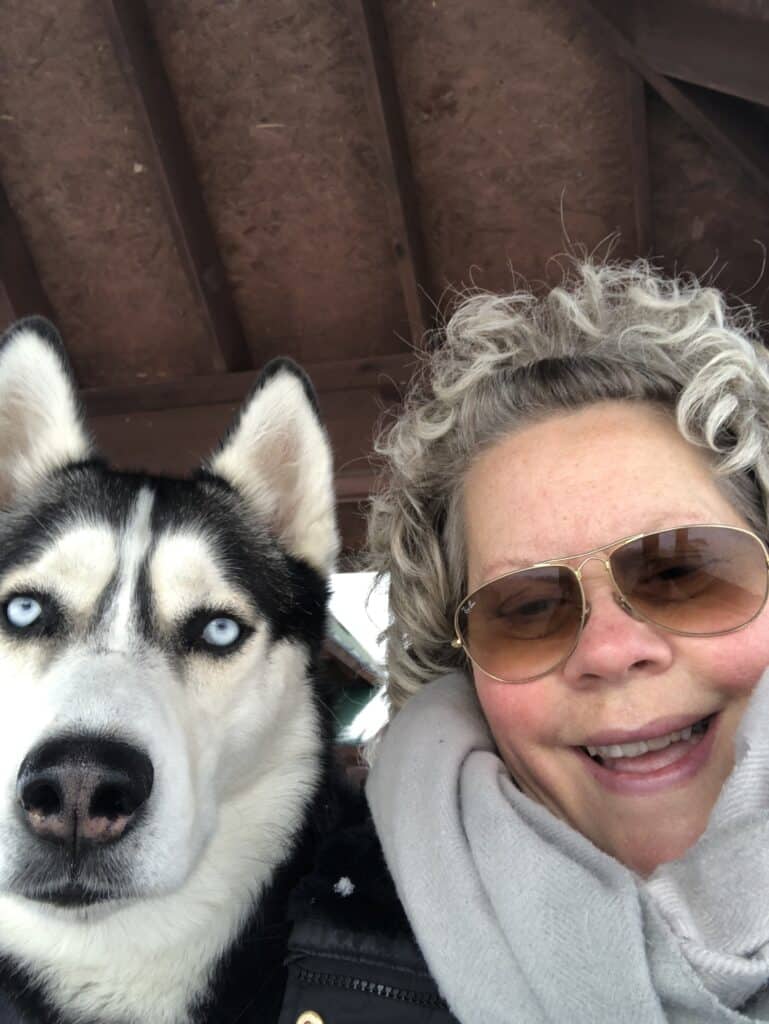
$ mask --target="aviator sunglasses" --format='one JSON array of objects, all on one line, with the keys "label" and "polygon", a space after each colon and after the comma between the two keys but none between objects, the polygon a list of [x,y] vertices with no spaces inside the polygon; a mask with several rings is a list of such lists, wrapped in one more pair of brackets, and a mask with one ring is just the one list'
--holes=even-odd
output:
[{"label": "aviator sunglasses", "polygon": [[634,617],[677,635],[703,637],[727,634],[747,626],[763,610],[769,589],[769,555],[762,539],[747,529],[711,524],[685,526],[634,536],[576,555],[553,559],[499,576],[478,587],[461,602],[454,615],[455,638],[451,646],[464,649],[472,663],[500,682],[519,683],[531,681],[556,669],[572,655],[591,613],[582,584],[582,570],[592,560],[604,564],[620,607]]}]

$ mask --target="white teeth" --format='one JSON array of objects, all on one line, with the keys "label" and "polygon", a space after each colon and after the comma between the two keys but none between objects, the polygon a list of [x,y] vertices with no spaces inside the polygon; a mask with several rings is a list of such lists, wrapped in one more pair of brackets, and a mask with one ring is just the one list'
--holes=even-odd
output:
[{"label": "white teeth", "polygon": [[597,756],[612,759],[637,757],[650,751],[659,751],[676,742],[690,740],[694,730],[700,731],[699,726],[705,723],[697,723],[697,725],[688,727],[679,731],[674,731],[664,736],[634,743],[620,744],[614,744],[606,746],[586,746],[588,754],[593,757]]}]

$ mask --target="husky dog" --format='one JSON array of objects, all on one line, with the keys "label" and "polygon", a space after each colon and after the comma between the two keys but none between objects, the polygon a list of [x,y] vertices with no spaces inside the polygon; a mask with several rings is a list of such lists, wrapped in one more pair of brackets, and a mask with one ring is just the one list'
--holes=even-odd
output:
[{"label": "husky dog", "polygon": [[93,453],[59,336],[45,320],[20,321],[0,342],[0,1020],[70,1024],[274,1021],[281,996],[285,905],[301,846],[311,829],[325,771],[326,717],[311,674],[323,635],[328,576],[338,550],[331,457],[308,380],[289,360],[270,363],[220,446],[191,480],[112,471]]}]

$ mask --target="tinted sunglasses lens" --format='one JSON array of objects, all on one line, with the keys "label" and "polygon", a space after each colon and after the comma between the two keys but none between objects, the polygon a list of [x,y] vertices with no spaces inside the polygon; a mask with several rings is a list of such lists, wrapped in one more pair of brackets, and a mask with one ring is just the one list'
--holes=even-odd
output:
[{"label": "tinted sunglasses lens", "polygon": [[555,566],[523,570],[488,583],[472,594],[459,609],[457,623],[460,635],[473,661],[491,676],[511,682],[525,680],[545,673],[560,663],[570,652],[579,634],[583,610],[582,595],[575,573],[567,568]]},{"label": "tinted sunglasses lens", "polygon": [[616,584],[632,608],[650,621],[673,631],[698,635],[715,634],[739,628],[755,617],[764,605],[767,595],[767,566],[763,547],[755,537],[735,529],[715,526],[701,526],[665,531],[627,543],[613,553],[609,561]]}]

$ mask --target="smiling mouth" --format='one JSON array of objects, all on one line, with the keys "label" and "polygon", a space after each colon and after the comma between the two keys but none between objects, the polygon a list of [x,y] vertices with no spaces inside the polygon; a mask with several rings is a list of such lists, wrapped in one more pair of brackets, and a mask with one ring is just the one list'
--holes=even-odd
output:
[{"label": "smiling mouth", "polygon": [[656,771],[674,763],[684,757],[702,741],[716,716],[712,714],[684,729],[646,740],[622,744],[614,744],[607,746],[584,746],[580,748],[593,762],[610,771],[636,773]]}]

